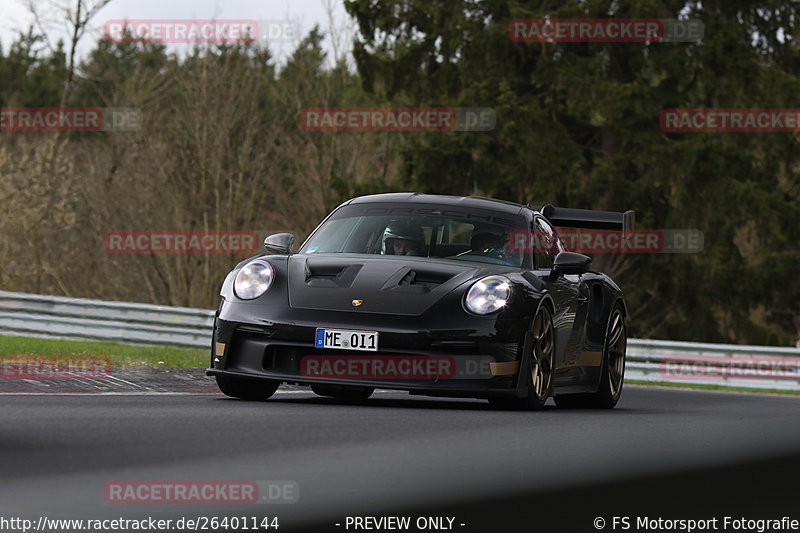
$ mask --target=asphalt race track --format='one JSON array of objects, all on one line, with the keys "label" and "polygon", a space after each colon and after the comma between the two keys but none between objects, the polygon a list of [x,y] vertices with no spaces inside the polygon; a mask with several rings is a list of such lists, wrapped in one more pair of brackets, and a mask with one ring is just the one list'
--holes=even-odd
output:
[{"label": "asphalt race track", "polygon": [[[248,403],[213,394],[82,395],[0,395],[2,405],[0,441],[0,516],[67,518],[217,516],[224,514],[279,516],[281,531],[345,531],[345,516],[411,515],[453,515],[455,531],[596,531],[591,520],[647,512],[654,516],[681,518],[730,514],[769,518],[800,513],[800,398],[632,387],[627,387],[617,410],[605,411],[548,409],[541,412],[498,412],[481,401],[432,399],[380,391],[364,404],[338,402],[295,390],[280,391],[269,403]],[[299,485],[299,503],[280,505],[130,505],[106,503],[103,486],[113,480],[292,480]]]}]

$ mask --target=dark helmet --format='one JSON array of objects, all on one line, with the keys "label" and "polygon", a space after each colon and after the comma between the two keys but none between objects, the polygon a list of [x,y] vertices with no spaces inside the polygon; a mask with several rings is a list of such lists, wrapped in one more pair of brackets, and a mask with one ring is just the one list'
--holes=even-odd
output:
[{"label": "dark helmet", "polygon": [[503,230],[490,228],[476,228],[471,239],[471,255],[482,255],[492,257],[499,259],[505,259],[505,252],[507,236]]},{"label": "dark helmet", "polygon": [[506,236],[503,230],[498,229],[480,228],[476,228],[471,239],[471,247],[473,251],[482,252],[487,249],[502,249],[506,243]]},{"label": "dark helmet", "polygon": [[393,254],[393,246],[395,240],[408,240],[416,243],[420,252],[424,244],[425,240],[424,232],[420,226],[408,221],[392,221],[385,230],[382,239],[382,254]]}]

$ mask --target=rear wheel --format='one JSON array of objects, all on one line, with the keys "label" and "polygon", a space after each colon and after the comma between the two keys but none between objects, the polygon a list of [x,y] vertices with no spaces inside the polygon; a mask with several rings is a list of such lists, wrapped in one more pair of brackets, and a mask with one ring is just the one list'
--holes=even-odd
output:
[{"label": "rear wheel", "polygon": [[314,393],[320,396],[330,397],[339,399],[350,400],[366,400],[372,395],[375,389],[370,387],[350,386],[329,385],[319,384],[312,384],[311,388]]},{"label": "rear wheel", "polygon": [[529,359],[529,366],[521,377],[527,383],[527,396],[523,398],[516,398],[504,397],[490,398],[489,402],[492,406],[503,409],[523,409],[534,410],[543,408],[552,389],[555,350],[554,333],[551,313],[546,306],[542,305],[533,320],[532,335],[533,346]]},{"label": "rear wheel", "polygon": [[280,385],[280,382],[275,382],[256,380],[249,380],[238,378],[233,378],[226,376],[215,376],[218,387],[225,395],[243,400],[254,401],[261,401],[266,400],[274,394]]},{"label": "rear wheel", "polygon": [[627,332],[625,321],[621,308],[617,305],[613,310],[610,316],[606,337],[599,389],[596,393],[588,393],[556,396],[554,400],[557,406],[561,408],[605,408],[609,409],[615,407],[621,395],[623,384],[626,354]]}]

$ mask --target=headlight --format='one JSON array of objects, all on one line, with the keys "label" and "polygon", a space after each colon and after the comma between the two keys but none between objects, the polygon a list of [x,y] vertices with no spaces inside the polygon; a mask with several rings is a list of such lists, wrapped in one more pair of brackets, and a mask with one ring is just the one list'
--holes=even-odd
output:
[{"label": "headlight", "polygon": [[510,282],[507,278],[500,276],[490,276],[477,281],[469,290],[466,296],[465,303],[468,310],[474,313],[483,315],[495,312],[503,308],[506,304],[511,294],[511,289]]},{"label": "headlight", "polygon": [[262,295],[270,286],[274,278],[274,271],[272,266],[267,261],[260,259],[256,259],[244,266],[237,275],[234,282],[234,291],[237,297],[241,299],[248,300],[254,299]]}]

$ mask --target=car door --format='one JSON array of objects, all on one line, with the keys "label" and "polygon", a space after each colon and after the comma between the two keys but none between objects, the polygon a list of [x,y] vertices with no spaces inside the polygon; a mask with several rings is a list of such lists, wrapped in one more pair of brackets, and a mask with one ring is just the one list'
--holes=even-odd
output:
[{"label": "car door", "polygon": [[582,281],[580,275],[560,274],[556,276],[551,276],[554,260],[558,252],[565,250],[552,227],[543,217],[537,215],[534,219],[534,263],[537,275],[544,283],[554,302],[553,324],[556,333],[555,376],[558,381],[568,380],[577,376],[578,370],[576,365],[581,352],[582,342],[582,334],[588,308],[588,289]]}]

